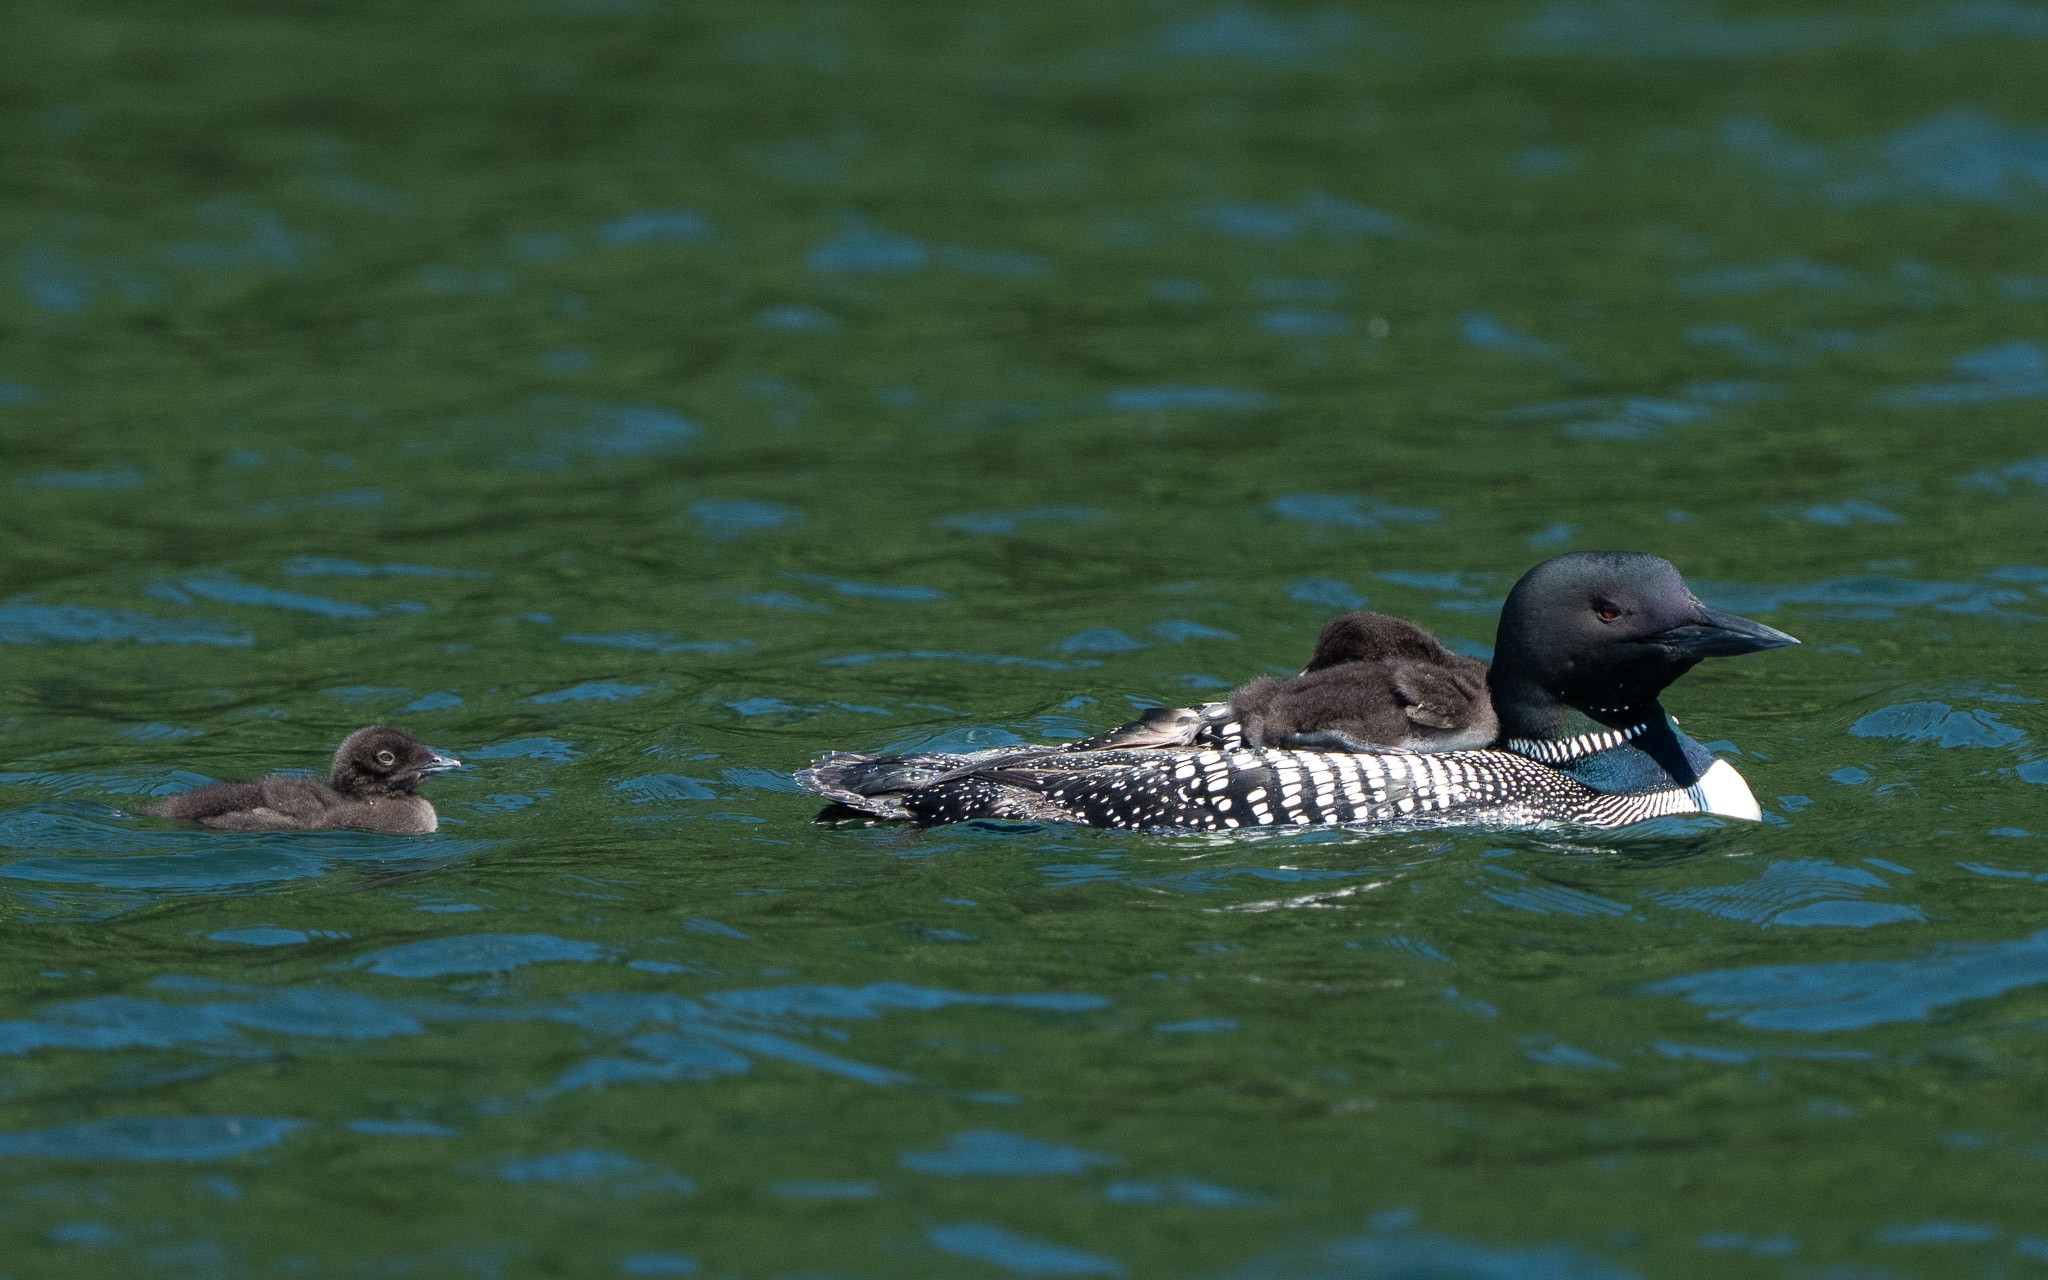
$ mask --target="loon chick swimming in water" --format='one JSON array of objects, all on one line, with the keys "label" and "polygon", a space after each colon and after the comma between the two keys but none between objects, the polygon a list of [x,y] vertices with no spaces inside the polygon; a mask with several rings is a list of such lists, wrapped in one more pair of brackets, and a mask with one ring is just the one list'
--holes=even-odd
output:
[{"label": "loon chick swimming in water", "polygon": [[1488,696],[1486,665],[1448,650],[1427,631],[1412,623],[1373,611],[1355,610],[1338,615],[1322,629],[1309,663],[1297,677],[1257,679],[1235,689],[1228,700],[1193,708],[1152,708],[1137,720],[1075,743],[1068,750],[1205,745],[1229,748],[1255,746],[1364,752],[1389,747],[1423,751],[1445,751],[1489,746],[1498,734],[1498,722]]},{"label": "loon chick swimming in water", "polygon": [[1669,562],[1640,552],[1577,552],[1542,563],[1523,576],[1504,603],[1488,684],[1504,738],[1499,749],[1427,753],[1399,750],[1366,753],[1190,746],[1125,749],[1009,748],[966,755],[826,756],[796,778],[839,808],[826,811],[933,824],[984,818],[1072,822],[1120,828],[1219,830],[1297,824],[1432,822],[1518,825],[1562,821],[1609,828],[1676,813],[1708,813],[1755,820],[1762,814],[1741,775],[1681,732],[1657,700],[1663,690],[1705,658],[1755,652],[1798,643],[1782,631],[1702,605]]},{"label": "loon chick swimming in water", "polygon": [[459,761],[433,752],[408,733],[385,726],[368,726],[349,735],[336,752],[331,781],[272,776],[253,782],[212,783],[165,799],[141,811],[147,815],[180,819],[223,830],[259,831],[355,828],[401,836],[435,832],[439,823],[432,805],[413,791],[429,775],[461,767]]}]

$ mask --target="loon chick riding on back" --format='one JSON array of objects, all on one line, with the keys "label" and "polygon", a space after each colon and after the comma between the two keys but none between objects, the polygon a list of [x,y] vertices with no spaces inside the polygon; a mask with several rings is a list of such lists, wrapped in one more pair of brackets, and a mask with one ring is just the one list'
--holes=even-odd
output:
[{"label": "loon chick riding on back", "polygon": [[1761,813],[1741,775],[1681,732],[1657,700],[1664,689],[1702,660],[1797,644],[1789,634],[1702,605],[1669,562],[1640,552],[1578,552],[1538,564],[1515,585],[1502,610],[1489,686],[1503,737],[1499,748],[1426,753],[1394,749],[1369,753],[1185,746],[1122,749],[1022,748],[958,755],[924,754],[879,758],[835,753],[796,775],[801,783],[854,815],[932,824],[978,819],[1051,820],[1120,828],[1223,830],[1272,825],[1417,822],[1513,825],[1566,821],[1607,828],[1684,812],[1757,819]]},{"label": "loon chick riding on back", "polygon": [[1308,665],[1294,678],[1259,678],[1235,689],[1228,700],[1193,708],[1152,708],[1135,721],[1072,744],[1067,750],[1203,745],[1227,748],[1254,746],[1366,752],[1388,747],[1422,751],[1444,751],[1485,747],[1496,738],[1499,726],[1488,696],[1484,663],[1450,652],[1434,636],[1413,623],[1371,611],[1355,610],[1338,615],[1322,629]]},{"label": "loon chick riding on back", "polygon": [[1425,752],[1483,748],[1494,741],[1499,726],[1488,696],[1486,667],[1477,660],[1452,653],[1420,626],[1387,615],[1360,610],[1342,614],[1325,627],[1307,669],[1292,679],[1264,678],[1237,688],[1228,702],[1250,745],[1350,751],[1392,746]]}]

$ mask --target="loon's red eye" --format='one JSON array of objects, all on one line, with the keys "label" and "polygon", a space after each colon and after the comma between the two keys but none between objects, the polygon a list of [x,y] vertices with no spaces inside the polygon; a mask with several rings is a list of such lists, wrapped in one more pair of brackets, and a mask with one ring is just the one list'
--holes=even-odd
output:
[{"label": "loon's red eye", "polygon": [[1613,605],[1604,603],[1595,606],[1596,615],[1603,621],[1612,622],[1620,616],[1620,610]]}]

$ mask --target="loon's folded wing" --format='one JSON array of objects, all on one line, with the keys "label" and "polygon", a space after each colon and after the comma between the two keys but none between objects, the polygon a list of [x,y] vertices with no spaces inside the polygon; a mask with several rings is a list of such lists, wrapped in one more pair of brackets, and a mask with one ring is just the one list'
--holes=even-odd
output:
[{"label": "loon's folded wing", "polygon": [[1245,744],[1230,703],[1213,701],[1194,708],[1157,707],[1146,710],[1137,720],[1065,745],[1063,751],[1087,751],[1149,749],[1191,746],[1205,746],[1217,749],[1233,749]]},{"label": "loon's folded wing", "polygon": [[876,756],[838,752],[829,753],[793,776],[806,789],[853,810],[881,818],[908,819],[914,816],[905,803],[905,797],[1005,762],[1057,752],[1060,747],[1001,747],[972,753],[923,752],[892,756]]},{"label": "loon's folded wing", "polygon": [[1155,707],[1145,710],[1138,719],[1069,744],[1066,750],[1083,751],[1153,748],[1190,745],[1195,741],[1205,722],[1202,711],[1192,708]]}]

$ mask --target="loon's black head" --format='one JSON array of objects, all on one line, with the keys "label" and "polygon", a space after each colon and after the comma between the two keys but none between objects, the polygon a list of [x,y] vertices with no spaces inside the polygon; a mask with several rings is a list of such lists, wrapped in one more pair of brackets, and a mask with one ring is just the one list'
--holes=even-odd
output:
[{"label": "loon's black head", "polygon": [[386,726],[369,726],[352,733],[340,746],[335,756],[332,782],[338,791],[358,795],[403,794],[412,792],[427,775],[461,767],[459,761],[432,751],[406,732]]},{"label": "loon's black head", "polygon": [[1513,588],[1503,606],[1489,681],[1505,734],[1552,738],[1577,727],[1567,724],[1569,709],[1611,727],[1637,723],[1654,708],[1660,692],[1704,658],[1754,652],[1797,643],[1796,638],[1762,624],[1702,605],[1669,561],[1644,553],[1587,550],[1558,557],[1530,569]]}]

